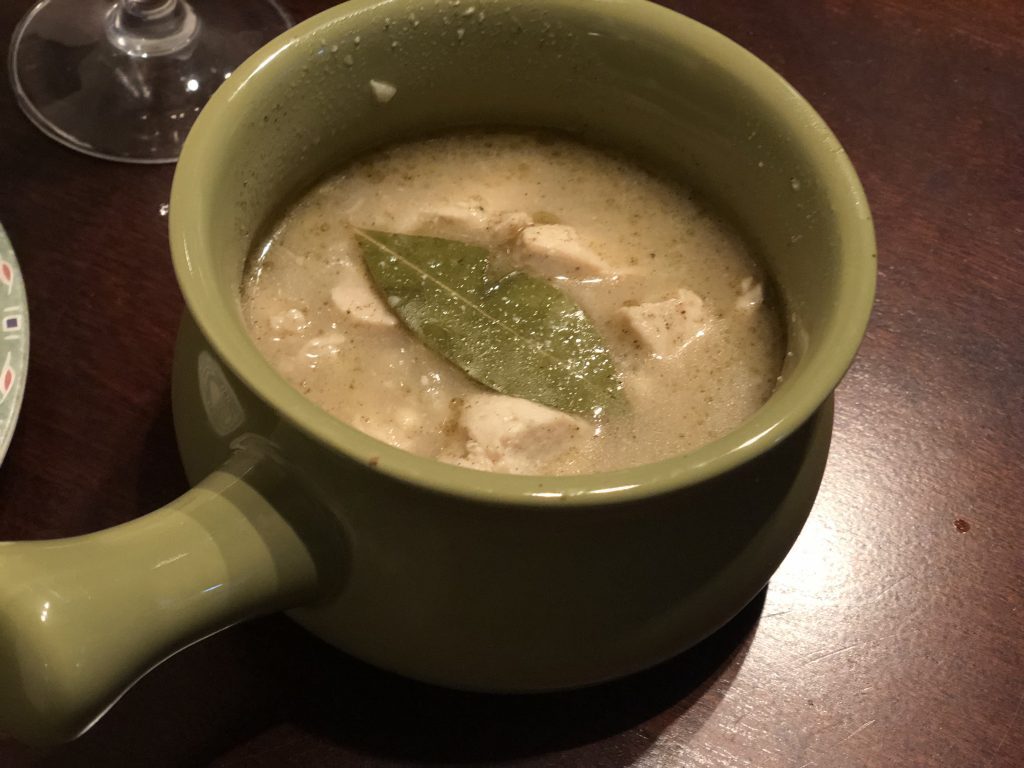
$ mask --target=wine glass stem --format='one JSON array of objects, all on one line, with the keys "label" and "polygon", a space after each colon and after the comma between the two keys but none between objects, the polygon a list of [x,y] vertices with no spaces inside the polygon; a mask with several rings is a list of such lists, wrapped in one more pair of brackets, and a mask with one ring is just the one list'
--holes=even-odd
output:
[{"label": "wine glass stem", "polygon": [[195,38],[199,28],[199,21],[194,12],[185,0],[119,0],[107,16],[107,38],[113,45],[128,55],[143,58],[173,54],[188,47]]},{"label": "wine glass stem", "polygon": [[178,4],[177,0],[122,0],[120,4],[124,11],[140,18],[162,17],[173,11],[175,6]]}]

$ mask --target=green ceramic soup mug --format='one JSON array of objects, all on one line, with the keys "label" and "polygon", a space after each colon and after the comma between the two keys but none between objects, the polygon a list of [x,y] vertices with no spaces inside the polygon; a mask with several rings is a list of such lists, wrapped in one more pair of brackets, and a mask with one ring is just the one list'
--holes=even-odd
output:
[{"label": "green ceramic soup mug", "polygon": [[[280,609],[337,647],[378,666],[430,683],[483,691],[539,691],[591,684],[646,668],[692,645],[731,618],[763,587],[799,533],[817,491],[831,434],[831,394],[855,355],[870,312],[875,276],[874,234],[861,186],[840,145],[810,106],[768,67],[724,37],[671,11],[637,0],[531,0],[462,4],[409,0],[353,0],[299,25],[253,55],[212,98],[189,136],[174,179],[170,225],[173,258],[187,308],[174,369],[174,410],[182,457],[195,488],[167,507],[109,531],[69,540],[0,544],[0,729],[33,743],[79,735],[140,675],[176,650],[241,619]],[[789,351],[781,383],[766,405],[729,435],[686,455],[632,469],[574,477],[503,476],[459,468],[401,452],[334,420],[286,384],[257,353],[240,318],[239,287],[243,261],[267,224],[309,186],[369,147],[460,126],[549,126],[619,150],[696,188],[739,226],[764,264],[786,318]],[[395,87],[391,100],[381,100],[371,80]]]}]

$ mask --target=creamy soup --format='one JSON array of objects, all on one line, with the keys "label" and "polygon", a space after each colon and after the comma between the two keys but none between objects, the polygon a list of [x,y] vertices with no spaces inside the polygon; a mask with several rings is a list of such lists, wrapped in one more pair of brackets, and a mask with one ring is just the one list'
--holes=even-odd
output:
[{"label": "creamy soup", "polygon": [[[690,192],[615,156],[558,136],[540,133],[470,133],[403,144],[370,154],[316,187],[291,208],[247,264],[242,289],[243,312],[256,345],[279,373],[328,413],[387,443],[417,453],[475,469],[528,474],[584,473],[632,466],[683,453],[723,435],[749,416],[771,395],[784,356],[784,335],[775,311],[766,300],[765,277],[736,233],[705,210]],[[355,233],[357,229],[445,237],[488,247],[497,270],[520,270],[550,282],[577,302],[600,333],[618,372],[624,407],[573,415],[486,388],[426,346],[400,321],[370,278]]]}]

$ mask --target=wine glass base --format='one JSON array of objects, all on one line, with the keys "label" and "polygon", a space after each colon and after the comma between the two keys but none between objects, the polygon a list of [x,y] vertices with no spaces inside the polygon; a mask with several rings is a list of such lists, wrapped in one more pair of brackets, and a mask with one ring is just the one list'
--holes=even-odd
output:
[{"label": "wine glass base", "polygon": [[9,52],[9,72],[18,103],[30,120],[48,136],[78,151],[109,160],[142,163],[175,162],[185,138],[203,104],[238,65],[256,49],[291,26],[289,18],[274,0],[244,0],[235,3],[218,0],[188,0],[198,22],[187,43],[170,52],[153,55],[125,50],[110,40],[110,18],[116,4],[110,0],[42,0],[24,17],[14,33]]}]

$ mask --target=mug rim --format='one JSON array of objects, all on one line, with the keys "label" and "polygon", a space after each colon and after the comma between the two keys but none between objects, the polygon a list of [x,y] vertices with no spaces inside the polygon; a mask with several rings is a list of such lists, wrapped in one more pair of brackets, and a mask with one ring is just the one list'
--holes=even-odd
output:
[{"label": "mug rim", "polygon": [[[823,405],[851,365],[867,327],[875,291],[875,237],[868,204],[858,176],[838,140],[809,103],[773,69],[737,43],[687,16],[643,0],[605,0],[595,4],[595,13],[615,14],[658,35],[676,36],[711,57],[752,88],[783,105],[784,126],[814,161],[814,169],[821,177],[831,179],[831,191],[842,198],[834,210],[840,252],[837,300],[830,312],[826,336],[828,353],[820,354],[800,372],[801,384],[775,393],[753,415],[721,437],[684,454],[641,465],[597,473],[554,476],[511,475],[467,469],[392,447],[329,415],[286,382],[252,347],[246,351],[223,336],[222,323],[241,323],[240,315],[231,313],[216,294],[204,234],[198,223],[205,197],[197,193],[217,166],[220,144],[228,141],[233,123],[228,105],[248,88],[256,88],[261,78],[303,55],[296,42],[375,9],[382,14],[403,0],[351,0],[315,15],[283,33],[249,57],[217,91],[197,119],[185,143],[173,178],[169,226],[173,266],[189,312],[218,356],[251,391],[279,415],[322,444],[376,471],[416,486],[459,497],[516,506],[550,506],[606,504],[636,500],[696,485],[743,465],[791,435]],[[544,7],[581,9],[577,0],[544,0]]]}]

